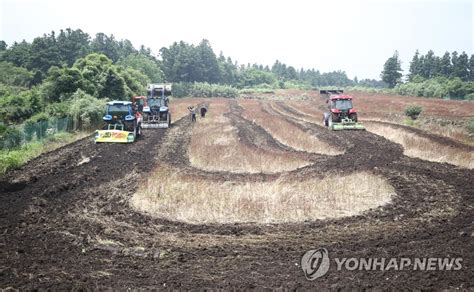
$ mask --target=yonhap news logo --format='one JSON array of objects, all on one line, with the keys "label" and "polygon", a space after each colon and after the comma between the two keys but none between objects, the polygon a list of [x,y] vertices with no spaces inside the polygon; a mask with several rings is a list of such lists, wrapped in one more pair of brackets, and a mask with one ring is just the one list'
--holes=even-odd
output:
[{"label": "yonhap news logo", "polygon": [[323,276],[328,272],[330,266],[330,262],[328,252],[325,248],[321,248],[316,250],[311,250],[305,253],[302,258],[301,262],[301,266],[304,272],[306,279],[311,281]]},{"label": "yonhap news logo", "polygon": [[301,267],[307,280],[313,281],[327,274],[331,265],[331,260],[335,263],[337,272],[343,269],[350,271],[405,271],[409,270],[416,271],[456,271],[462,269],[462,258],[438,258],[434,257],[416,258],[360,258],[352,257],[336,258],[331,258],[326,247],[307,251],[302,257],[301,262]]}]

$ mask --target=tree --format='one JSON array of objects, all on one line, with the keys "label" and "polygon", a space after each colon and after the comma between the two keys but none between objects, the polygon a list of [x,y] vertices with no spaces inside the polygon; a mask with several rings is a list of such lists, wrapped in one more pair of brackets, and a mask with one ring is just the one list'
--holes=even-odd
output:
[{"label": "tree", "polygon": [[31,44],[30,44],[23,40],[21,43],[14,42],[12,46],[5,51],[2,55],[2,61],[6,61],[14,64],[15,66],[27,68],[29,63],[31,48]]},{"label": "tree", "polygon": [[456,73],[454,72],[456,67],[457,67],[458,59],[458,53],[455,51],[451,53],[452,70],[451,71],[450,77],[456,77]]},{"label": "tree", "polygon": [[463,51],[456,60],[456,62],[453,66],[453,76],[461,78],[462,81],[468,81],[469,79],[469,58],[467,54]]},{"label": "tree", "polygon": [[258,85],[262,84],[266,84],[270,85],[275,84],[277,80],[274,74],[270,72],[268,72],[254,68],[248,68],[250,69],[245,69],[241,74],[239,79],[239,83],[240,87],[245,87]]},{"label": "tree", "polygon": [[57,44],[59,52],[61,56],[61,60],[68,66],[72,66],[77,59],[86,56],[90,51],[90,36],[86,33],[79,29],[75,30],[68,28],[65,30],[61,30],[57,38]]},{"label": "tree", "polygon": [[95,53],[93,53],[76,61],[73,68],[78,69],[81,73],[83,77],[83,84],[82,88],[86,93],[99,98],[107,97],[113,99],[123,99],[126,95],[125,81],[119,73],[117,67],[113,65],[112,61],[104,55]]},{"label": "tree", "polygon": [[119,52],[119,46],[117,41],[116,41],[114,36],[112,34],[110,37],[103,33],[97,33],[95,37],[91,43],[91,50],[96,53],[100,53],[105,55],[106,56],[114,62],[118,61],[119,57],[120,57]]},{"label": "tree", "polygon": [[422,64],[419,57],[419,52],[420,51],[416,50],[415,54],[410,63],[409,72],[409,79],[411,82],[415,75],[421,75]]},{"label": "tree", "polygon": [[48,70],[53,66],[61,66],[62,64],[61,57],[57,43],[54,31],[47,35],[43,35],[43,37],[38,37],[33,40],[30,53],[29,62],[27,66],[29,70],[37,71],[41,72],[42,76],[45,76]]},{"label": "tree", "polygon": [[0,83],[11,86],[28,87],[33,76],[33,74],[24,68],[20,67],[16,67],[14,64],[7,62],[0,62]]},{"label": "tree", "polygon": [[471,55],[469,62],[470,81],[474,81],[474,55]]},{"label": "tree", "polygon": [[48,75],[43,84],[43,91],[45,99],[50,102],[58,102],[62,100],[67,99],[75,92],[79,89],[84,87],[83,78],[81,71],[77,68],[71,68],[65,67],[61,68],[54,66],[48,71]]},{"label": "tree", "polygon": [[164,81],[164,74],[156,61],[145,55],[138,53],[133,53],[122,59],[117,63],[123,66],[132,68],[141,72],[147,76],[152,82],[160,82]]},{"label": "tree", "polygon": [[430,49],[424,58],[424,61],[421,66],[421,76],[422,76],[427,79],[434,77],[436,74],[436,61],[434,56],[434,52]]},{"label": "tree", "polygon": [[195,71],[200,71],[198,75],[201,78],[197,78],[193,81],[213,83],[217,83],[220,81],[220,77],[219,72],[220,74],[219,65],[216,56],[208,40],[203,39],[197,47],[196,47],[198,63],[196,67],[197,67]]},{"label": "tree", "polygon": [[394,55],[387,60],[384,65],[383,71],[381,73],[381,77],[383,81],[387,83],[390,88],[394,88],[396,84],[401,82],[402,73],[401,64],[401,63],[399,59],[398,51],[395,51]]},{"label": "tree", "polygon": [[441,59],[440,60],[440,67],[439,72],[441,76],[449,77],[451,75],[452,71],[451,57],[449,52],[445,52],[445,53]]}]

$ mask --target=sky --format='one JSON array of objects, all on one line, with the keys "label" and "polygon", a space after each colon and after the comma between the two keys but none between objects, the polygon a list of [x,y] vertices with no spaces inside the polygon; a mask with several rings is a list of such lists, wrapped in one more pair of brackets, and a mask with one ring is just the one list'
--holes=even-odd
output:
[{"label": "sky", "polygon": [[474,53],[474,0],[435,1],[381,0],[326,1],[304,0],[144,0],[111,1],[89,0],[0,0],[0,39],[10,44],[24,40],[31,41],[38,36],[65,28],[80,29],[93,36],[98,32],[112,34],[118,39],[129,39],[137,48],[143,44],[157,54],[160,48],[181,40],[197,45],[203,39],[208,39],[216,53],[222,52],[241,64],[256,63],[271,66],[277,59],[296,68],[314,68],[323,72],[345,70],[349,77],[379,79],[384,62],[398,50],[402,63],[403,73],[407,75],[409,63],[417,49],[423,54],[432,49],[437,56],[449,51],[464,51],[470,55]]}]

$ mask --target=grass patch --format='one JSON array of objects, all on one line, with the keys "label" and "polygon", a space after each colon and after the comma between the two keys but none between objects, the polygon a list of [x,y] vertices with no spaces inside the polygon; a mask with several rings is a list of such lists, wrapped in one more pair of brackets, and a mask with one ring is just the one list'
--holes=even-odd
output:
[{"label": "grass patch", "polygon": [[191,141],[188,152],[191,164],[198,168],[213,171],[228,171],[238,173],[246,172],[253,173],[272,173],[292,170],[309,164],[309,162],[296,157],[288,153],[266,149],[258,149],[245,145],[239,141],[237,130],[231,123],[230,119],[224,116],[224,113],[229,111],[228,101],[214,101],[209,104],[212,110],[208,116],[204,119],[199,119],[193,129]]},{"label": "grass patch", "polygon": [[88,135],[89,134],[81,132],[79,133],[73,133],[61,132],[48,137],[43,140],[31,142],[12,150],[0,150],[0,174],[3,174],[10,170],[15,169],[20,167],[30,160],[46,152],[51,151]]},{"label": "grass patch", "polygon": [[427,138],[421,137],[415,134],[402,129],[396,129],[389,126],[372,123],[365,123],[366,129],[371,132],[384,137],[394,142],[402,145],[404,149],[404,154],[408,156],[435,162],[448,163],[462,167],[473,169],[474,167],[474,153],[454,147],[440,144],[433,141]]},{"label": "grass patch", "polygon": [[301,181],[293,181],[282,178],[268,182],[217,182],[186,177],[180,174],[179,170],[162,165],[154,172],[131,199],[131,205],[138,210],[159,218],[196,224],[217,223],[246,223],[251,222],[268,223],[300,222],[308,220],[335,218],[359,214],[369,209],[389,203],[395,191],[386,181],[379,177],[365,172],[343,176],[327,177],[321,179],[311,178]]},{"label": "grass patch", "polygon": [[273,115],[263,111],[262,103],[254,100],[242,100],[238,102],[245,108],[243,116],[248,120],[256,123],[266,130],[277,140],[281,143],[286,145],[296,150],[305,151],[310,153],[314,153],[330,155],[337,155],[343,152],[320,140],[310,133],[306,132],[276,115]]}]

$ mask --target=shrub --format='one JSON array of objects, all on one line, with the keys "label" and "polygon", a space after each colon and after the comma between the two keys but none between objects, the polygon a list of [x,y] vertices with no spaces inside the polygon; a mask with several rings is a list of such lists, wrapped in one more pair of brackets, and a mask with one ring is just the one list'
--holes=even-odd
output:
[{"label": "shrub", "polygon": [[420,106],[414,105],[410,105],[412,106],[408,106],[405,110],[405,115],[409,117],[413,120],[416,120],[423,110],[424,109]]},{"label": "shrub", "polygon": [[102,114],[103,116],[106,100],[102,99],[98,99],[86,93],[81,90],[77,90],[72,96],[71,105],[68,112],[69,116],[73,119],[74,127],[73,125],[74,130],[79,130],[90,129],[99,125],[102,120]]},{"label": "shrub", "polygon": [[466,100],[474,101],[474,93],[471,93],[467,95],[463,98]]},{"label": "shrub", "polygon": [[23,136],[21,131],[16,128],[12,127],[6,127],[8,128],[4,129],[0,135],[0,145],[2,149],[11,149],[16,148],[20,146],[23,139]]},{"label": "shrub", "polygon": [[173,96],[178,97],[192,96],[193,97],[220,97],[233,98],[238,97],[239,93],[237,89],[227,85],[212,84],[206,83],[177,83],[173,84]]}]

